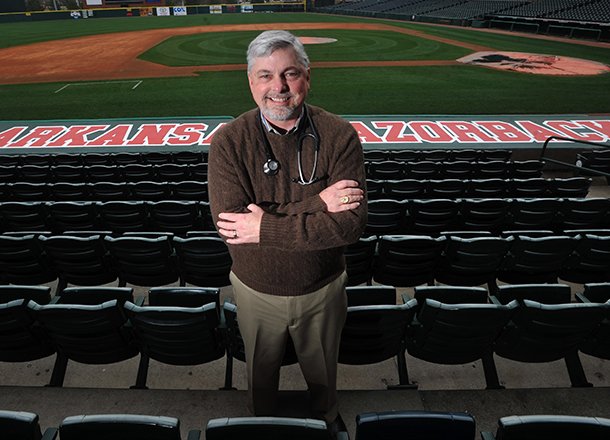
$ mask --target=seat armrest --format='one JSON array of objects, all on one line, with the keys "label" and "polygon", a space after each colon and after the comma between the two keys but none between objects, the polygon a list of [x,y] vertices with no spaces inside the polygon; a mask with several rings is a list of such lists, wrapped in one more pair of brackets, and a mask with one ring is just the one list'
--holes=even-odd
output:
[{"label": "seat armrest", "polygon": [[47,428],[44,433],[41,439],[42,440],[55,440],[57,436],[58,432],[58,428]]},{"label": "seat armrest", "polygon": [[134,302],[137,306],[141,307],[144,305],[145,299],[146,297],[143,295],[138,295],[134,297]]},{"label": "seat armrest", "polygon": [[491,432],[481,431],[481,440],[495,440],[495,437],[493,433]]},{"label": "seat armrest", "polygon": [[575,298],[578,303],[590,303],[590,300],[583,294],[579,292],[575,293]]}]

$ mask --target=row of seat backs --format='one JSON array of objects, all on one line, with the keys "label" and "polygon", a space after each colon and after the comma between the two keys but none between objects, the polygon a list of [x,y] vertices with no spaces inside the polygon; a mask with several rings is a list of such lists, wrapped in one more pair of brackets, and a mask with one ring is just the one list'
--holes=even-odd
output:
[{"label": "row of seat backs", "polygon": [[366,177],[372,179],[400,179],[409,178],[413,179],[462,178],[480,179],[491,178],[538,178],[542,176],[544,162],[539,160],[511,161],[460,161],[448,162],[426,161],[408,162],[389,160],[388,161],[370,162],[365,163]]},{"label": "row of seat backs", "polygon": [[592,182],[592,178],[582,177],[558,178],[548,178],[502,179],[503,178],[475,179],[449,178],[445,179],[401,179],[395,180],[367,179],[367,200],[388,199],[402,200],[406,199],[457,198],[523,198],[527,197],[546,198],[583,198],[587,196]]},{"label": "row of seat backs", "polygon": [[[369,200],[366,234],[398,234],[407,232],[436,233],[452,230],[499,231],[506,229],[551,229],[555,231],[574,229],[610,228],[610,198],[460,198],[456,199],[415,199],[403,200],[383,199]],[[113,232],[144,232],[155,230],[183,234],[193,230],[213,230],[209,203],[204,201],[182,201],[178,200],[138,201],[121,200],[98,202],[0,202],[0,232],[39,231],[64,232],[70,230],[109,230]]]},{"label": "row of seat backs", "polygon": [[[194,164],[207,162],[208,154],[204,151],[183,151],[107,152],[63,153],[4,155],[0,158],[0,166],[22,166],[26,165],[47,166],[70,165],[74,166],[83,165],[118,165],[137,164],[156,165],[168,163],[181,164]],[[506,161],[510,160],[512,156],[512,150],[500,149],[491,149],[487,150],[475,149],[419,150],[406,149],[388,150],[376,149],[372,150],[364,150],[364,156],[367,161],[393,160],[408,161],[426,160],[439,161],[454,161],[458,160],[467,161],[489,161],[493,160]]]},{"label": "row of seat backs", "polygon": [[[0,434],[12,440],[55,440],[59,434],[59,440],[104,440],[110,438],[118,440],[181,440],[180,419],[173,417],[126,414],[93,414],[65,417],[57,428],[46,428],[43,438],[38,415],[34,413],[0,410]],[[397,440],[407,438],[413,440],[474,440],[476,436],[476,421],[473,415],[465,412],[417,411],[390,411],[361,413],[356,416],[355,440]],[[482,440],[546,440],[583,438],[589,440],[604,440],[610,437],[610,419],[598,417],[569,415],[516,415],[499,418],[495,434],[489,430],[481,432]],[[230,417],[209,419],[205,428],[205,439],[210,440],[286,440],[332,440],[331,435],[323,421],[315,419],[276,417]],[[201,435],[201,430],[193,429],[188,432],[187,440],[198,440]],[[348,431],[341,431],[336,439],[349,440]]]},{"label": "row of seat backs", "polygon": [[[341,338],[339,362],[351,365],[375,364],[397,356],[400,385],[409,385],[404,356],[405,349],[418,358],[442,364],[461,364],[478,360],[494,352],[506,358],[526,362],[547,362],[575,355],[579,349],[595,356],[609,359],[610,283],[589,286],[581,296],[585,302],[590,290],[598,295],[592,299],[608,299],[603,303],[569,303],[569,287],[565,285],[536,285],[502,286],[496,300],[493,296],[490,303],[485,289],[479,287],[423,286],[415,288],[415,299],[403,297],[402,304],[397,304],[395,288],[388,286],[348,287],[348,314]],[[219,291],[214,289],[178,288],[151,288],[148,307],[132,297],[132,288],[67,288],[53,304],[43,305],[28,300],[28,295],[43,302],[49,301],[49,287],[5,286],[0,291],[0,302],[21,297],[0,305],[3,361],[23,362],[49,356],[58,348],[62,364],[54,368],[51,384],[61,387],[68,359],[84,363],[107,363],[118,362],[142,354],[137,383],[137,387],[145,387],[148,357],[170,365],[195,365],[219,359],[225,355],[244,361],[243,346],[237,322],[236,306],[228,302],[219,310]],[[232,364],[227,362],[225,388],[232,388]],[[575,376],[569,369],[574,386],[587,386],[586,377]],[[296,363],[295,350],[287,350],[284,365]],[[499,387],[498,379],[489,378],[488,387]]]},{"label": "row of seat backs", "polygon": [[76,166],[83,165],[87,166],[98,165],[118,166],[130,164],[134,164],[157,165],[165,163],[186,164],[194,164],[207,162],[207,152],[201,151],[194,151],[183,150],[177,151],[115,152],[58,153],[38,154],[33,153],[12,155],[8,154],[0,155],[0,166],[11,166],[16,167],[29,165],[40,166],[58,166],[65,165]]},{"label": "row of seat backs", "polygon": [[207,181],[186,180],[157,182],[142,180],[137,181],[100,182],[90,183],[71,183],[67,182],[53,183],[38,183],[20,182],[0,184],[0,202],[15,201],[27,202],[48,201],[105,201],[128,200],[136,201],[143,200],[183,200],[208,201],[208,186]]},{"label": "row of seat backs", "polygon": [[151,201],[124,201],[86,202],[10,202],[0,203],[0,231],[5,232],[34,231],[48,231],[54,233],[62,233],[68,231],[110,231],[116,233],[161,231],[184,235],[191,231],[210,231],[214,229],[209,203],[204,201],[185,201],[173,200]]},{"label": "row of seat backs", "polygon": [[379,283],[399,287],[412,287],[436,282],[453,285],[476,286],[487,284],[493,291],[498,281],[515,284],[532,283],[556,283],[558,278],[577,283],[610,282],[610,234],[595,235],[584,232],[576,235],[552,235],[529,236],[524,232],[514,231],[510,236],[481,235],[464,237],[449,234],[438,237],[422,235],[386,235],[363,238],[347,248],[345,254],[347,265],[348,281],[350,285]]},{"label": "row of seat backs", "polygon": [[49,236],[39,235],[9,236],[0,234],[0,279],[13,284],[35,283],[42,284],[59,279],[58,292],[69,284],[80,286],[94,286],[118,281],[120,287],[129,284],[141,286],[161,286],[180,281],[181,285],[190,284],[207,287],[220,287],[229,285],[229,273],[232,262],[227,245],[221,238],[212,236],[174,237],[164,234],[147,237],[127,235],[116,236],[94,234],[85,236],[53,235]]},{"label": "row of seat backs", "polygon": [[468,149],[437,149],[427,150],[405,149],[393,149],[389,150],[379,149],[365,149],[363,153],[366,161],[384,161],[391,160],[412,162],[421,160],[442,162],[443,161],[467,161],[471,162],[480,161],[509,161],[512,157],[512,150],[504,149]]},{"label": "row of seat backs", "polygon": [[469,198],[451,199],[422,199],[400,200],[382,199],[369,201],[366,234],[392,234],[415,233],[437,234],[443,231],[462,230],[500,231],[507,229],[522,229],[526,230],[547,229],[558,231],[578,229],[610,228],[610,199],[598,197],[594,198],[491,198],[473,199]]},{"label": "row of seat backs", "polygon": [[0,182],[53,183],[83,183],[144,181],[171,182],[190,180],[201,181],[208,181],[208,163],[182,164],[167,163],[158,165],[140,164],[114,165],[77,165],[39,166],[35,165],[11,166],[0,166]]},{"label": "row of seat backs", "polygon": [[[367,195],[369,200],[388,198],[398,200],[421,198],[485,198],[530,197],[549,198],[566,197],[577,198],[586,197],[592,182],[591,178],[582,177],[560,178],[545,178],[540,177],[516,179],[499,178],[477,179],[453,178],[431,179],[427,178],[407,179],[366,179]],[[98,201],[121,200],[208,200],[208,179],[196,180],[183,178],[156,180],[119,178],[114,181],[77,182],[30,182],[20,181],[0,184],[0,202],[13,201]]]}]

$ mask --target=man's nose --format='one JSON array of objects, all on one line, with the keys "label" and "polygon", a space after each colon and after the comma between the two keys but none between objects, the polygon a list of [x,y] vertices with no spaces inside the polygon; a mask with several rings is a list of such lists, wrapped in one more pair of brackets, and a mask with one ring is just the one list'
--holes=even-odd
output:
[{"label": "man's nose", "polygon": [[286,79],[283,75],[279,75],[275,77],[274,78],[272,86],[274,90],[281,91],[279,92],[284,91],[288,88]]}]

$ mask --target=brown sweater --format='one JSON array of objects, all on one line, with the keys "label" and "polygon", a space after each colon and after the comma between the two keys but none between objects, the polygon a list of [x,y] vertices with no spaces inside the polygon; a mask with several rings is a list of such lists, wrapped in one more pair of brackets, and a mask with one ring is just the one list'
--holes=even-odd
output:
[{"label": "brown sweater", "polygon": [[[259,109],[251,110],[222,127],[214,136],[209,153],[208,187],[212,214],[216,224],[220,212],[244,212],[248,204],[255,203],[265,211],[262,220],[259,244],[229,245],[233,263],[232,270],[242,282],[255,290],[269,294],[287,296],[303,295],[315,291],[337,278],[346,269],[343,254],[345,246],[358,240],[366,224],[367,206],[364,201],[357,209],[339,213],[329,213],[319,194],[324,188],[342,179],[356,179],[365,188],[365,175],[362,147],[356,132],[348,122],[317,107],[308,106],[308,110],[319,136],[320,146],[316,176],[327,177],[311,185],[300,185],[291,180],[298,177],[297,148],[300,131],[283,136],[271,133],[266,133],[274,155],[280,165],[279,173],[273,177],[262,172],[266,158],[263,135],[259,122]],[[309,178],[313,164],[313,144],[307,139],[301,152],[305,178]],[[301,124],[308,125],[306,119]]]}]

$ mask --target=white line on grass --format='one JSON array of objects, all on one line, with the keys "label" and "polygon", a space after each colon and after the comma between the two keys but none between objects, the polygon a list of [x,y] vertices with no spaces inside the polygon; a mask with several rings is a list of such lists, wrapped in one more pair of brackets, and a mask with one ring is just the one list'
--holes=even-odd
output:
[{"label": "white line on grass", "polygon": [[130,83],[137,83],[130,89],[134,90],[144,81],[140,80],[126,80],[124,81],[105,81],[97,82],[75,83],[70,83],[66,84],[53,93],[58,93],[72,86],[84,86],[104,84]]}]

